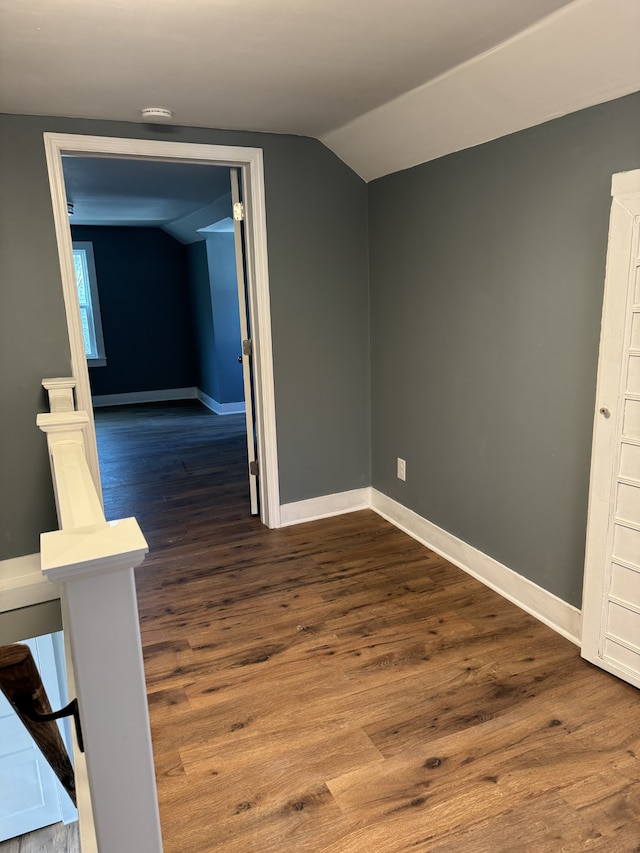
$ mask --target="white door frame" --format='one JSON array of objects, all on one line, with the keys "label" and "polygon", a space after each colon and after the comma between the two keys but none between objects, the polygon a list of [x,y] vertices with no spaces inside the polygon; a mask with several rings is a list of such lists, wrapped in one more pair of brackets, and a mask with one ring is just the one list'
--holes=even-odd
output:
[{"label": "white door frame", "polygon": [[203,144],[52,133],[44,133],[44,139],[71,352],[71,369],[76,382],[76,396],[78,409],[86,411],[90,417],[85,437],[88,462],[97,490],[101,494],[97,447],[87,363],[85,356],[72,254],[72,245],[62,161],[62,156],[106,156],[174,162],[193,162],[241,169],[244,192],[249,310],[254,346],[254,384],[257,431],[257,450],[260,475],[260,516],[264,524],[271,528],[280,527],[280,510],[271,326],[267,249],[263,154],[261,149]]},{"label": "white door frame", "polygon": [[236,204],[242,207],[240,177],[236,169],[230,170],[231,198],[234,213],[233,218],[233,230],[240,331],[241,347],[241,355],[239,359],[242,365],[243,382],[245,403],[245,417],[247,442],[248,474],[251,514],[256,516],[259,510],[258,489],[259,477],[254,468],[256,460],[256,443],[253,400],[252,365],[252,351],[245,352],[245,342],[250,341],[249,320],[248,316],[245,263],[244,259],[246,254],[242,217],[236,217]]}]

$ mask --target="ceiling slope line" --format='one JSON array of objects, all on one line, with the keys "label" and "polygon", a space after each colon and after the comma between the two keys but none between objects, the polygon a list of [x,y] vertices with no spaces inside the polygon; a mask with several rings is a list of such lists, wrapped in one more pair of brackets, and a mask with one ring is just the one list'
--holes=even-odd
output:
[{"label": "ceiling slope line", "polygon": [[319,139],[367,182],[544,122],[640,90],[640,51],[637,46],[637,34],[640,30],[640,4],[635,0],[576,0],[500,44],[323,136]]}]

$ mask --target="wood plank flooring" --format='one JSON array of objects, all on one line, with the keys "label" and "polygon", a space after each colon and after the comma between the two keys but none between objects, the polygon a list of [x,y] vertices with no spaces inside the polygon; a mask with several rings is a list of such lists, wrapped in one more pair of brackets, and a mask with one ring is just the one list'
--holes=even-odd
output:
[{"label": "wood plank flooring", "polygon": [[66,825],[58,823],[7,841],[0,842],[0,853],[80,853],[80,844],[78,836],[78,823]]},{"label": "wood plank flooring", "polygon": [[107,517],[137,516],[150,544],[151,554],[136,575],[165,853],[423,853],[498,853],[559,851],[640,852],[640,704],[638,691],[581,660],[576,647],[368,511],[270,532],[249,515],[242,416],[217,417],[194,403],[97,411],[97,422]]}]

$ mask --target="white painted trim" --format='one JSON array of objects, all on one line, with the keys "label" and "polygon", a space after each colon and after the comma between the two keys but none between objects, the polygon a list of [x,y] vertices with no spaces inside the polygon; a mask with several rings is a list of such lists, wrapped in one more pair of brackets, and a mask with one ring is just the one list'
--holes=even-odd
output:
[{"label": "white painted trim", "polygon": [[[86,757],[86,753],[79,750],[74,726],[68,726],[72,742],[77,801],[78,825],[81,853],[99,853],[98,849],[97,840]],[[62,635],[64,646],[67,688],[67,701],[71,698],[78,697],[71,646],[70,630],[64,630],[64,624],[69,625],[69,618],[64,598],[61,602],[63,628]]]},{"label": "white painted trim", "polygon": [[220,403],[198,388],[196,392],[197,399],[206,407],[216,414],[221,415],[245,413],[245,405],[244,401],[233,402],[229,403]]},{"label": "white painted trim", "polygon": [[0,613],[54,600],[60,599],[61,589],[59,583],[54,583],[42,574],[40,564],[40,554],[37,553],[0,561]]},{"label": "white painted trim", "polygon": [[375,489],[371,489],[371,508],[391,523],[527,612],[575,644],[580,646],[581,626],[581,611],[490,557]]},{"label": "white painted trim", "polygon": [[48,393],[50,412],[70,412],[75,410],[74,390],[76,382],[73,378],[56,377],[43,379],[41,383],[43,387]]},{"label": "white painted trim", "polygon": [[[162,844],[136,596],[134,567],[140,564],[149,548],[134,517],[107,523],[85,456],[83,436],[88,417],[83,411],[38,414],[37,423],[47,437],[60,530],[41,534],[41,569],[44,574],[63,584],[61,599],[64,630],[70,644],[74,692],[77,697],[86,749],[87,788],[82,761],[78,796],[80,828],[83,848],[107,853],[131,849],[162,853]],[[85,793],[90,794],[91,813],[85,813]]]},{"label": "white painted trim", "polygon": [[[41,548],[41,571],[47,576],[61,583],[77,580],[86,577],[100,576],[137,567],[144,559],[148,551],[148,546],[135,518],[130,517],[113,521],[43,533],[40,538]],[[82,535],[78,535],[78,530],[82,530]]]},{"label": "white painted trim", "polygon": [[87,272],[87,288],[89,295],[88,303],[92,321],[88,325],[88,331],[93,330],[95,347],[95,355],[87,356],[88,366],[106,366],[106,360],[100,304],[93,241],[82,241],[72,240],[73,250],[84,252],[84,260]]},{"label": "white painted trim", "polygon": [[62,166],[62,152],[56,141],[44,134],[45,153],[48,168],[54,220],[71,356],[71,370],[76,384],[75,391],[77,408],[87,412],[88,421],[85,433],[85,449],[88,465],[100,500],[102,495],[97,447],[91,402],[91,392],[81,324],[73,258],[72,241],[67,208],[66,191]]},{"label": "white painted trim", "polygon": [[200,389],[195,387],[180,388],[101,395],[96,395],[92,397],[93,408],[133,404],[140,404],[152,402],[169,402],[178,400],[197,399],[210,410],[219,415],[244,413],[245,409],[244,401],[225,403],[219,403]]},{"label": "white painted trim", "polygon": [[130,139],[50,133],[43,133],[50,185],[71,353],[72,372],[77,382],[77,407],[90,413],[86,434],[87,459],[99,496],[101,492],[96,439],[92,413],[91,392],[79,316],[62,160],[62,155],[98,155],[148,158],[161,161],[196,161],[219,166],[240,167],[243,177],[250,321],[255,345],[255,402],[258,427],[258,462],[263,475],[260,479],[260,513],[263,523],[272,528],[280,527],[279,482],[269,287],[263,154],[262,149],[141,139]]},{"label": "white painted trim", "polygon": [[197,399],[197,390],[195,387],[164,389],[158,390],[131,392],[101,395],[95,395],[90,399],[94,408],[109,406],[113,406],[154,402],[168,402],[178,400],[193,399]]},{"label": "white painted trim", "polygon": [[[249,497],[251,514],[255,516],[259,510],[258,492],[259,486],[258,472],[256,468],[257,434],[254,410],[253,387],[254,358],[245,351],[244,341],[250,340],[247,300],[247,274],[245,268],[245,260],[246,254],[243,223],[234,214],[233,223],[233,237],[240,336],[243,345],[240,360],[242,369],[243,395],[246,404],[245,413],[245,431],[247,450]],[[240,172],[234,169],[230,171],[231,199],[234,211],[237,205],[241,205]],[[214,312],[214,328],[215,324],[215,310]]]},{"label": "white painted trim", "polygon": [[250,324],[253,338],[254,380],[254,404],[257,427],[257,454],[260,471],[267,474],[259,477],[260,510],[261,520],[270,528],[280,527],[280,500],[272,345],[267,244],[264,169],[263,153],[261,149],[255,149],[255,160],[251,167],[245,164],[241,167],[243,196],[245,208],[245,238],[247,290]]},{"label": "white painted trim", "polygon": [[281,526],[288,526],[369,508],[371,504],[371,490],[369,486],[359,489],[337,493],[286,504],[280,506]]},{"label": "white painted trim", "polygon": [[640,193],[640,169],[633,170],[621,173],[616,173],[612,175],[611,190],[611,195],[616,196]]}]

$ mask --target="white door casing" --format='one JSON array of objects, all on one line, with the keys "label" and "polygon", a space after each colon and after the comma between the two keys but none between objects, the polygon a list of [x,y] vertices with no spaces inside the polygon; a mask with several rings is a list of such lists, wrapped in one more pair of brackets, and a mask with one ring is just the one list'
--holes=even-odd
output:
[{"label": "white door casing", "polygon": [[611,213],[596,399],[583,601],[582,655],[591,662],[640,688],[640,170],[613,175]]},{"label": "white door casing", "polygon": [[72,375],[76,380],[77,407],[90,415],[85,437],[88,462],[99,496],[101,492],[97,449],[88,370],[85,356],[72,256],[72,245],[61,156],[107,156],[177,162],[195,162],[239,169],[241,173],[245,204],[246,271],[249,317],[252,331],[255,420],[257,436],[257,451],[259,470],[260,518],[270,528],[280,527],[280,509],[270,307],[268,271],[263,157],[261,149],[163,141],[48,133],[44,133],[45,152],[49,176],[71,354]]},{"label": "white door casing", "polygon": [[246,290],[246,278],[243,247],[244,243],[243,222],[236,214],[239,206],[244,217],[244,207],[241,202],[240,177],[238,170],[230,169],[231,199],[234,213],[233,218],[235,260],[242,353],[241,357],[245,406],[245,417],[248,459],[248,475],[250,495],[250,507],[252,515],[258,515],[258,475],[252,468],[256,460],[256,446],[254,430],[254,412],[252,378],[252,348],[248,320]]}]

